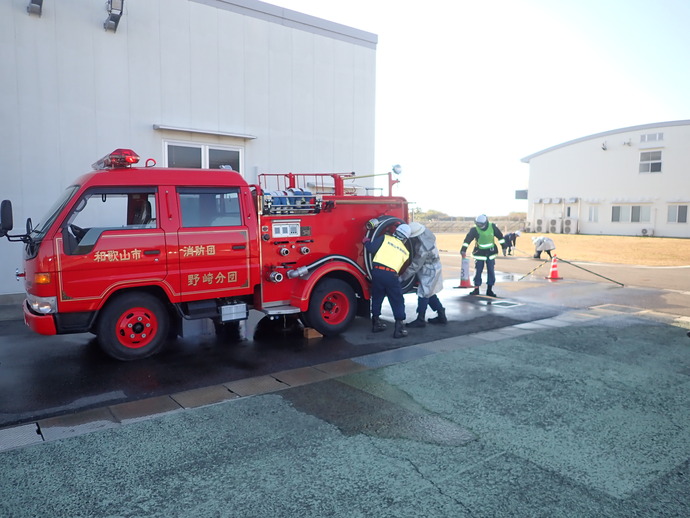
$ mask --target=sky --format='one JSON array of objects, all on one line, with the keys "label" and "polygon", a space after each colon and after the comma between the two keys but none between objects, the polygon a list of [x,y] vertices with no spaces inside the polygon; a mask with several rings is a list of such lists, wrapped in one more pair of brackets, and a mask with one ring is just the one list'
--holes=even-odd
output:
[{"label": "sky", "polygon": [[397,163],[403,168],[393,194],[405,196],[418,210],[438,210],[452,216],[507,215],[512,212],[527,212],[527,201],[515,199],[515,190],[528,188],[529,166],[520,159],[557,144],[596,133],[642,124],[690,119],[690,29],[690,0],[494,0],[489,3],[465,0],[427,0],[420,2],[393,0],[271,0],[273,4],[378,35],[376,90],[376,173],[386,173]]}]

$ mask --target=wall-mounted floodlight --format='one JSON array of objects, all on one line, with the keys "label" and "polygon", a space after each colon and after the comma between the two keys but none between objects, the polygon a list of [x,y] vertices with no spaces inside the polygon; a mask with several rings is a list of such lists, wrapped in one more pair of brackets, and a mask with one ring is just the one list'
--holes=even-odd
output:
[{"label": "wall-mounted floodlight", "polygon": [[27,12],[30,14],[36,14],[40,17],[42,13],[42,10],[43,0],[30,0],[29,4],[27,7]]},{"label": "wall-mounted floodlight", "polygon": [[123,12],[124,4],[124,0],[107,0],[106,7],[108,13],[108,17],[104,23],[104,28],[106,31],[109,30],[116,32],[118,26]]}]

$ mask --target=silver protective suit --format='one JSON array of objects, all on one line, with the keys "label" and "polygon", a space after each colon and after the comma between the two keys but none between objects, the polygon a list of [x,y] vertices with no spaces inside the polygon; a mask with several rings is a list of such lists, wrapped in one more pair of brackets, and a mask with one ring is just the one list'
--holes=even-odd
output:
[{"label": "silver protective suit", "polygon": [[541,251],[552,250],[556,249],[554,241],[551,238],[543,236],[538,236],[540,237],[533,238],[533,243],[536,251]]},{"label": "silver protective suit", "polygon": [[410,264],[400,277],[404,280],[410,278],[416,274],[419,282],[417,293],[418,297],[428,298],[435,294],[439,293],[443,288],[442,267],[438,250],[436,246],[436,237],[429,229],[425,229],[423,233],[414,238],[410,239],[412,250]]}]

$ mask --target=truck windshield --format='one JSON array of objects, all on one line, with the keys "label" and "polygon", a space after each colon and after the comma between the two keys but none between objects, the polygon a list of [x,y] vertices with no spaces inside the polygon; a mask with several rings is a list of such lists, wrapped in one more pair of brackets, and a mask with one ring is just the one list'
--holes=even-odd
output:
[{"label": "truck windshield", "polygon": [[35,226],[33,232],[36,235],[32,236],[35,240],[41,240],[64,208],[68,203],[79,188],[78,184],[67,188],[59,198],[55,202],[46,214]]}]

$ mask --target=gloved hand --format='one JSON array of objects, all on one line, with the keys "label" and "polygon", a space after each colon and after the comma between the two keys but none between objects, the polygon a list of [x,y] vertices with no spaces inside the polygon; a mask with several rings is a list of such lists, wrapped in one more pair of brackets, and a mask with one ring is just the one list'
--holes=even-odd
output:
[{"label": "gloved hand", "polygon": [[461,251],[461,256],[463,259],[466,258],[466,253],[465,251]]}]

